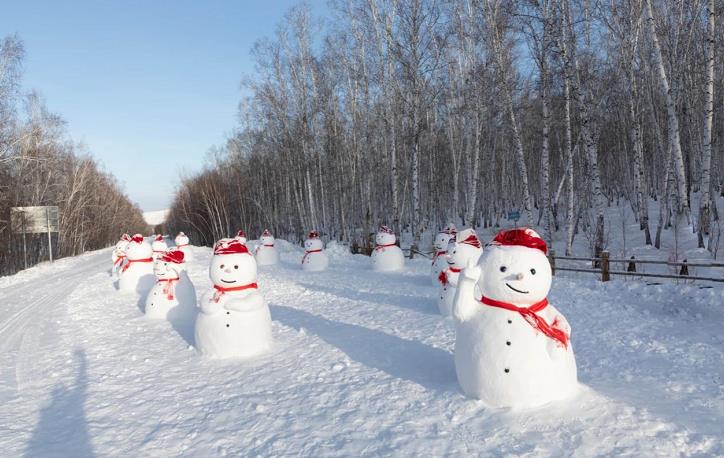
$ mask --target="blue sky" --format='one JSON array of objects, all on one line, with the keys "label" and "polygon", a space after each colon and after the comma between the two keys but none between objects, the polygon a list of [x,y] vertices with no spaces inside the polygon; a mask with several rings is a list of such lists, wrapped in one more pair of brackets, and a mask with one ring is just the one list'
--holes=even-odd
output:
[{"label": "blue sky", "polygon": [[[242,76],[254,73],[249,50],[258,39],[272,35],[286,12],[298,0],[236,1],[46,1],[18,0],[4,3],[0,17],[0,36],[17,33],[24,43],[26,51],[23,84],[25,90],[36,89],[43,95],[49,109],[61,115],[68,123],[68,129],[73,139],[85,143],[96,159],[122,182],[129,197],[146,211],[167,208],[181,172],[189,173],[200,169],[209,146],[223,143],[225,136],[235,127]],[[308,1],[315,15],[325,14],[326,0]]]}]

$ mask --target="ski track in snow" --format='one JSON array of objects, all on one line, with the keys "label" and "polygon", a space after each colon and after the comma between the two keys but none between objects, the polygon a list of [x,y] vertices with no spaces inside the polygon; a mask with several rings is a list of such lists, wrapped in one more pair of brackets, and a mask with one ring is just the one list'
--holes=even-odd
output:
[{"label": "ski track in snow", "polygon": [[[724,317],[724,288],[669,284],[649,286],[640,281],[599,282],[588,276],[556,276],[549,299],[570,320],[582,389],[577,398],[534,410],[518,411],[487,409],[482,403],[465,398],[457,385],[452,354],[454,335],[453,323],[438,316],[426,260],[409,261],[404,273],[386,274],[371,272],[369,258],[330,250],[330,270],[316,274],[300,271],[301,249],[277,240],[282,252],[281,266],[260,268],[260,286],[271,308],[275,346],[271,353],[248,361],[217,361],[201,358],[192,347],[193,331],[187,324],[150,321],[141,314],[141,298],[117,292],[109,275],[110,250],[104,250],[32,269],[0,280],[0,455],[133,456],[301,455],[305,456],[476,455],[722,455],[724,415],[724,338],[720,328]],[[210,286],[207,273],[210,250],[196,247],[188,270],[200,297]]]}]

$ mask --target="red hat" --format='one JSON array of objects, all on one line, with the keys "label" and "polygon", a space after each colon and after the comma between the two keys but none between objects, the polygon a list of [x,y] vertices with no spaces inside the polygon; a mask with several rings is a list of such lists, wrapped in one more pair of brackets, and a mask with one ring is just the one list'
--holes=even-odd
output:
[{"label": "red hat", "polygon": [[471,245],[477,248],[481,248],[481,244],[473,228],[469,228],[471,229],[466,229],[461,231],[456,234],[456,243],[466,244]]},{"label": "red hat", "polygon": [[246,238],[246,235],[243,230],[239,230],[237,233],[237,237],[241,237]]},{"label": "red hat", "polygon": [[184,262],[184,258],[185,256],[183,251],[178,249],[173,248],[168,250],[161,255],[161,259],[166,262],[170,262],[180,264]]},{"label": "red hat", "polygon": [[319,233],[316,231],[312,231],[308,234],[308,238],[311,239],[315,239],[319,238]]},{"label": "red hat", "polygon": [[392,229],[385,225],[380,225],[378,231],[384,233],[390,234],[394,234],[393,230]]},{"label": "red hat", "polygon": [[156,236],[155,241],[163,241],[164,238],[163,235],[160,234]]},{"label": "red hat", "polygon": [[135,234],[131,239],[131,241],[137,243],[141,243],[144,241],[144,237],[140,234]]},{"label": "red hat", "polygon": [[265,229],[262,234],[262,236],[268,237],[273,235],[272,234],[268,229]]},{"label": "red hat", "polygon": [[121,240],[129,242],[131,241],[131,237],[126,233],[125,233],[121,236]]},{"label": "red hat", "polygon": [[246,245],[235,239],[222,239],[217,241],[214,247],[214,255],[237,254],[250,254]]},{"label": "red hat", "polygon": [[528,228],[515,228],[515,229],[500,231],[495,237],[491,243],[491,245],[511,246],[522,246],[539,250],[546,254],[547,254],[547,246],[544,240],[534,231]]}]

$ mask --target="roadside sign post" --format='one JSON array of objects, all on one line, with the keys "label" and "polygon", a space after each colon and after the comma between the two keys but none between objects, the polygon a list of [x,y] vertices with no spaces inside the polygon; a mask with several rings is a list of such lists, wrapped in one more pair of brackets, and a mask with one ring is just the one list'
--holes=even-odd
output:
[{"label": "roadside sign post", "polygon": [[32,207],[11,207],[11,227],[14,233],[22,233],[23,239],[24,263],[26,269],[28,267],[27,260],[27,249],[26,234],[43,233],[47,232],[49,259],[52,264],[53,260],[52,233],[59,232],[59,208],[56,206],[36,206]]},{"label": "roadside sign post", "polygon": [[513,211],[509,211],[508,214],[507,219],[509,220],[513,220],[515,225],[517,226],[517,223],[520,218],[520,211],[516,210],[511,210]]}]

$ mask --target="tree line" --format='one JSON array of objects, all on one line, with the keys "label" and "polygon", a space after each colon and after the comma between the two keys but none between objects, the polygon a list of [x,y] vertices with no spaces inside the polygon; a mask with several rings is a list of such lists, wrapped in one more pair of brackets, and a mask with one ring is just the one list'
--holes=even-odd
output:
[{"label": "tree line", "polygon": [[[607,243],[606,207],[621,199],[629,203],[648,243],[660,247],[662,230],[686,227],[699,233],[699,244],[713,251],[720,232],[715,200],[724,190],[722,178],[723,89],[722,29],[714,0],[336,0],[327,18],[313,18],[305,5],[291,9],[272,37],[260,40],[251,51],[256,70],[243,81],[247,95],[240,102],[238,127],[222,146],[213,148],[203,171],[182,180],[167,222],[172,230],[185,230],[197,243],[208,244],[241,228],[257,233],[266,227],[285,237],[298,238],[314,227],[332,238],[350,240],[384,222],[398,231],[409,230],[417,242],[426,229],[437,229],[450,220],[480,228],[500,224],[508,211],[516,209],[549,240],[564,237],[569,254],[575,234],[582,230],[588,235],[592,252],[600,252]],[[650,201],[658,201],[659,213],[649,214]]]},{"label": "tree line", "polygon": [[[12,274],[24,267],[23,236],[12,231],[10,216],[11,206],[59,206],[59,232],[53,235],[53,257],[73,256],[94,249],[105,247],[117,241],[122,232],[146,232],[146,226],[140,209],[129,200],[114,177],[103,170],[84,148],[68,139],[64,121],[59,115],[49,112],[37,92],[23,93],[21,89],[22,66],[24,51],[21,40],[16,36],[9,36],[0,40],[0,275]],[[29,266],[48,259],[48,234],[28,235],[26,241]]]}]

